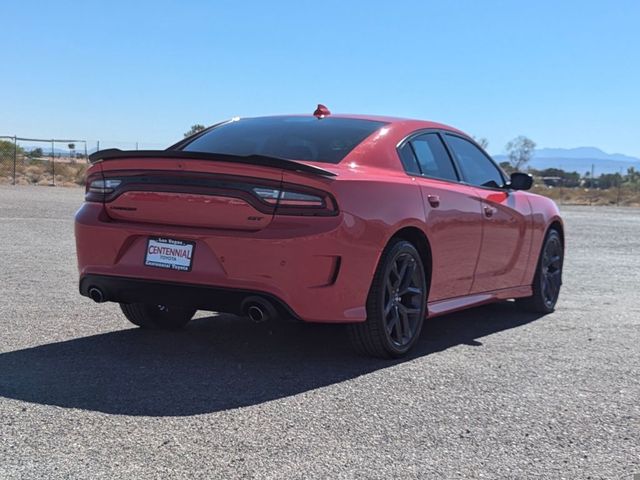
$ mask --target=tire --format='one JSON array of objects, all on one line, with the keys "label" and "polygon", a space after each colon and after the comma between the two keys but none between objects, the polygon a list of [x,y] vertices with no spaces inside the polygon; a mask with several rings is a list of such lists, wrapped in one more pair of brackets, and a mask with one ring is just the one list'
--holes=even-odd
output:
[{"label": "tire", "polygon": [[423,264],[416,248],[409,242],[397,238],[389,244],[383,252],[369,292],[366,305],[367,317],[366,322],[350,324],[348,328],[351,341],[356,351],[364,355],[382,358],[397,358],[403,356],[411,349],[418,339],[423,326],[426,312],[427,283]]},{"label": "tire", "polygon": [[120,303],[121,309],[127,319],[132,323],[144,329],[177,330],[182,328],[191,320],[197,310],[190,308],[138,303],[126,304]]},{"label": "tire", "polygon": [[545,314],[553,312],[558,299],[562,282],[562,274],[564,250],[560,233],[554,229],[550,229],[546,235],[538,261],[532,287],[533,293],[531,297],[524,298],[516,300],[523,309],[533,312]]}]

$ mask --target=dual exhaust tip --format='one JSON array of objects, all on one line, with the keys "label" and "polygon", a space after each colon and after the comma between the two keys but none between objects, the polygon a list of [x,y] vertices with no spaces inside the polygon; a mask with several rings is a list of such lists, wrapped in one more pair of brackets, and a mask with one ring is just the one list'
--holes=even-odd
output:
[{"label": "dual exhaust tip", "polygon": [[[251,296],[244,299],[241,305],[241,312],[253,321],[259,323],[271,320],[278,316],[276,309],[270,301],[262,297],[256,296]],[[88,289],[88,295],[95,303],[102,303],[106,301],[106,297],[103,291],[99,287],[93,286]]]},{"label": "dual exhaust tip", "polygon": [[100,288],[94,286],[89,288],[88,293],[89,298],[91,298],[94,302],[99,303],[105,302],[106,300],[105,296],[103,292]]},{"label": "dual exhaust tip", "polygon": [[276,309],[270,301],[262,297],[256,296],[251,296],[244,299],[241,305],[241,309],[242,313],[253,321],[259,323],[271,320],[278,316]]}]

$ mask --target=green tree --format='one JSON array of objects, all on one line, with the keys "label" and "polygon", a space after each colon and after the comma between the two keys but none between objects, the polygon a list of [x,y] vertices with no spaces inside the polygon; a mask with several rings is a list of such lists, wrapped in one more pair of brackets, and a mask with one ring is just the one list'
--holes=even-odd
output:
[{"label": "green tree", "polygon": [[562,179],[561,185],[568,187],[575,187],[579,186],[580,182],[580,175],[576,172],[567,172],[561,169],[557,168],[548,168],[538,171],[533,171],[530,169],[534,174],[540,177],[558,177]]},{"label": "green tree", "polygon": [[566,173],[564,170],[557,168],[546,168],[548,169],[541,170],[537,172],[540,176],[546,177],[555,176],[560,177],[564,177]]},{"label": "green tree", "polygon": [[574,171],[572,172],[565,172],[564,176],[563,177],[563,184],[568,187],[578,187],[580,184],[580,176],[578,172]]},{"label": "green tree", "polygon": [[536,145],[534,141],[524,136],[520,136],[508,142],[505,148],[508,154],[509,161],[512,168],[517,171],[525,168],[531,159]]},{"label": "green tree", "polygon": [[505,173],[509,174],[509,175],[515,171],[509,161],[504,161],[499,163],[500,167],[504,170]]},{"label": "green tree", "polygon": [[[16,148],[13,141],[0,140],[0,160],[5,160],[8,158],[13,158],[14,152]],[[24,154],[24,149],[18,145],[17,150],[18,155]]]},{"label": "green tree", "polygon": [[28,156],[31,158],[38,158],[43,157],[44,154],[42,148],[38,147],[33,149],[28,153]]},{"label": "green tree", "polygon": [[595,188],[596,185],[595,178],[591,178],[591,174],[590,171],[586,171],[584,175],[581,184],[586,188]]},{"label": "green tree", "polygon": [[633,167],[629,167],[627,170],[627,173],[624,178],[624,182],[635,189],[636,191],[640,190],[640,172]]},{"label": "green tree", "polygon": [[597,184],[598,188],[605,189],[614,188],[620,185],[622,181],[622,177],[618,172],[613,174],[601,174],[598,180]]},{"label": "green tree", "polygon": [[484,137],[479,137],[479,138],[474,136],[473,138],[479,146],[485,150],[487,149],[489,144],[488,140]]},{"label": "green tree", "polygon": [[197,133],[205,129],[206,128],[204,125],[200,124],[195,124],[191,126],[190,130],[184,133],[184,137],[188,137]]}]

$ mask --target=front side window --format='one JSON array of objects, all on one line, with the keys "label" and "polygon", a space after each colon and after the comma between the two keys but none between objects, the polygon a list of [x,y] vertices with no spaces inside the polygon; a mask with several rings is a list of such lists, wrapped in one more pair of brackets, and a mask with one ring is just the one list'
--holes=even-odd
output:
[{"label": "front side window", "polygon": [[505,182],[502,175],[496,166],[479,148],[469,141],[458,136],[447,134],[447,141],[456,158],[464,176],[467,182],[473,185],[492,188],[499,188],[503,186]]},{"label": "front side window", "polygon": [[434,133],[427,133],[414,138],[410,142],[413,148],[423,175],[434,178],[457,181],[458,179],[455,169],[443,143],[438,134]]},{"label": "front side window", "polygon": [[253,155],[262,155],[288,159],[330,163],[337,164],[362,141],[386,124],[382,122],[350,118],[330,117],[321,119],[303,116],[283,116],[275,117],[246,118],[222,124],[195,138],[180,149],[185,151],[215,153],[244,156]]}]

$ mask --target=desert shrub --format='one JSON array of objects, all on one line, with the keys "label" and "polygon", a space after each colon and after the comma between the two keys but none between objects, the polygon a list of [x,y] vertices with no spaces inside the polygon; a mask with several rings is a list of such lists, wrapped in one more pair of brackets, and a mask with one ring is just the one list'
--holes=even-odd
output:
[{"label": "desert shrub", "polygon": [[[47,159],[32,159],[24,161],[18,161],[16,164],[16,184],[23,185],[49,185],[52,183],[54,170],[51,162]],[[84,185],[85,176],[88,165],[84,163],[75,162],[77,163],[55,162],[55,178],[56,184],[68,186],[80,185]],[[9,162],[0,162],[0,183],[12,183],[14,171],[13,168],[13,161]]]},{"label": "desert shrub", "polygon": [[40,165],[28,165],[24,170],[23,176],[24,175],[30,184],[37,184],[45,179],[45,172],[44,168]]}]

